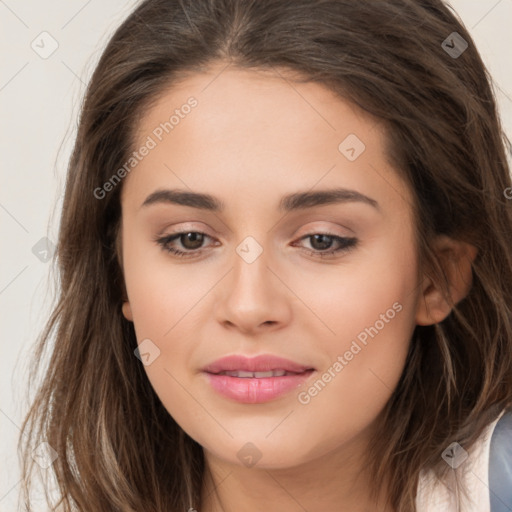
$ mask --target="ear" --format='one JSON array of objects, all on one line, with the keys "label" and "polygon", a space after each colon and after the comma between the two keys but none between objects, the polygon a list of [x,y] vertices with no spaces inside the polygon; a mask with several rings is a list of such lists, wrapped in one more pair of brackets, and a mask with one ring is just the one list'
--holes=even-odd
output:
[{"label": "ear", "polygon": [[123,302],[122,309],[123,316],[128,320],[133,322],[133,317],[131,307],[129,302],[127,301],[125,302]]},{"label": "ear", "polygon": [[434,243],[434,248],[449,284],[450,297],[453,304],[444,296],[442,289],[432,278],[425,276],[422,286],[422,291],[416,314],[416,325],[431,325],[443,321],[450,313],[453,305],[457,304],[468,294],[472,284],[472,263],[478,253],[477,248],[468,243],[453,239],[441,234]]}]

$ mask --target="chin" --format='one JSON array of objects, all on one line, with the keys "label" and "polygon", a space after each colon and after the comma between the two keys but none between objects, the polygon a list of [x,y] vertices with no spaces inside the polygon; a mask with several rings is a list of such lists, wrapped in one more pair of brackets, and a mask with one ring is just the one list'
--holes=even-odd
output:
[{"label": "chin", "polygon": [[297,448],[304,449],[303,442],[289,440],[288,445],[283,444],[283,439],[277,437],[272,440],[264,437],[269,433],[256,432],[253,434],[248,432],[242,439],[236,440],[230,439],[227,445],[219,446],[219,442],[215,443],[215,450],[210,450],[207,444],[203,444],[206,450],[216,458],[221,459],[230,464],[241,467],[265,469],[270,470],[292,468],[308,462],[307,453],[299,452]]}]

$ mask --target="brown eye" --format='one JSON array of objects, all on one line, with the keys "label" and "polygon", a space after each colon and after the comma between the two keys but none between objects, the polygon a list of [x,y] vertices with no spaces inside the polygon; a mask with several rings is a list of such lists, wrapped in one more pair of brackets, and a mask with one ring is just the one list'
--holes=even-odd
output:
[{"label": "brown eye", "polygon": [[[324,257],[333,256],[338,253],[346,252],[355,247],[358,243],[358,239],[353,237],[349,238],[327,233],[314,233],[302,237],[301,240],[310,239],[310,243],[312,250],[306,247],[302,248],[309,254],[313,256]],[[338,246],[338,248],[330,249],[335,242]]]},{"label": "brown eye", "polygon": [[203,242],[204,238],[204,234],[196,232],[186,232],[188,233],[183,233],[177,236],[185,249],[194,250],[200,248]]},{"label": "brown eye", "polygon": [[334,237],[329,235],[323,234],[316,234],[308,236],[311,240],[311,245],[314,249],[322,251],[330,248],[334,240]]},{"label": "brown eye", "polygon": [[[211,238],[204,233],[189,231],[187,232],[181,232],[159,238],[155,240],[162,248],[162,249],[175,255],[181,257],[193,256],[201,252],[202,246],[205,238]],[[178,241],[180,245],[184,250],[171,246]]]}]

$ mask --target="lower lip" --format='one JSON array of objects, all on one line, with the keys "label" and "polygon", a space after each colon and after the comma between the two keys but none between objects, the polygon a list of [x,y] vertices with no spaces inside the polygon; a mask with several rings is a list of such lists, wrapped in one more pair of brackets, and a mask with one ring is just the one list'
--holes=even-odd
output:
[{"label": "lower lip", "polygon": [[315,370],[311,370],[298,374],[277,377],[259,378],[243,378],[214,374],[205,372],[211,385],[217,392],[226,397],[241,403],[248,403],[252,404],[268,402],[276,398],[301,386],[312,374]]}]

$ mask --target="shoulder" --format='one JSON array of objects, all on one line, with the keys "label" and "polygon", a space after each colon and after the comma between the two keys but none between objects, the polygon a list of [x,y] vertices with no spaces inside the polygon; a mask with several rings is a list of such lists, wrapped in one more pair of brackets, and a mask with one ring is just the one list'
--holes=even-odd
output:
[{"label": "shoulder", "polygon": [[504,412],[496,424],[491,438],[489,452],[489,483],[491,512],[510,512],[512,509],[512,409]]},{"label": "shoulder", "polygon": [[[473,445],[469,447],[467,452],[459,445],[460,452],[465,455],[456,466],[452,466],[454,471],[448,473],[441,481],[436,477],[433,471],[422,471],[419,479],[416,500],[416,512],[444,512],[460,510],[471,512],[512,512],[512,410],[504,410],[492,421]],[[460,496],[452,479],[457,472],[461,477],[467,496]],[[445,457],[445,462],[451,465]]]}]

